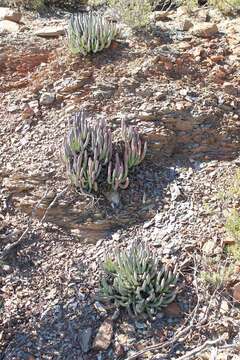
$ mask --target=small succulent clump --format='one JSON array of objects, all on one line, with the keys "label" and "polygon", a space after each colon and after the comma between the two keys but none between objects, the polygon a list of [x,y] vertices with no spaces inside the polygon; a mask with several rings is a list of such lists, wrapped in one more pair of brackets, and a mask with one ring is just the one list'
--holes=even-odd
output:
[{"label": "small succulent clump", "polygon": [[176,295],[176,291],[175,286],[177,282],[177,268],[171,269],[162,264],[158,259],[154,257],[150,250],[144,245],[138,246],[135,244],[128,250],[118,252],[115,261],[108,257],[104,262],[103,267],[105,275],[101,283],[101,292],[104,299],[114,303],[117,308],[121,307],[126,308],[131,315],[143,317],[147,316],[151,318],[160,310],[172,302]]},{"label": "small succulent clump", "polygon": [[69,47],[72,53],[77,54],[87,55],[89,53],[95,53],[101,51],[105,48],[108,48],[113,40],[115,39],[118,31],[116,24],[103,18],[102,16],[93,12],[73,14],[70,19],[68,27],[68,39]]},{"label": "small succulent clump", "polygon": [[120,188],[125,189],[129,186],[129,171],[135,166],[139,165],[145,156],[147,148],[146,142],[143,143],[136,129],[132,127],[127,128],[123,120],[122,123],[122,140],[120,144],[113,141],[113,138],[111,130],[103,119],[91,125],[88,122],[84,111],[80,111],[79,113],[75,114],[67,134],[64,140],[63,153],[63,158],[67,172],[72,184],[82,191],[92,192],[93,191],[97,192],[99,188],[99,184],[103,184],[110,191],[116,191]]}]

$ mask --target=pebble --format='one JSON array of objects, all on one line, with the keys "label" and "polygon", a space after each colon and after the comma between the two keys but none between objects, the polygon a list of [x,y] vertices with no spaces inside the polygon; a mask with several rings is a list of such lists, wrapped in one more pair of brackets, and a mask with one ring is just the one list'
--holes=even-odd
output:
[{"label": "pebble", "polygon": [[54,103],[55,99],[55,93],[43,93],[40,98],[40,104],[43,105],[50,105]]}]

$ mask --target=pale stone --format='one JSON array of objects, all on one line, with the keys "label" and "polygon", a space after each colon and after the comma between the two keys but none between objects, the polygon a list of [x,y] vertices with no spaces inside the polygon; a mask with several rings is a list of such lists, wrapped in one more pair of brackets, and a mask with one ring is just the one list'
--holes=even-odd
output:
[{"label": "pale stone", "polygon": [[113,327],[112,322],[108,319],[103,322],[98,331],[93,343],[93,348],[96,350],[107,350],[111,343],[112,338],[113,334]]},{"label": "pale stone", "polygon": [[55,100],[55,94],[51,93],[43,93],[40,98],[40,104],[45,105],[51,105]]},{"label": "pale stone", "polygon": [[225,300],[224,299],[221,303],[220,309],[220,313],[223,314],[225,314],[229,312],[229,306],[227,301]]},{"label": "pale stone", "polygon": [[19,25],[15,22],[8,20],[4,20],[0,21],[0,33],[8,32],[11,33],[18,32],[19,30]]},{"label": "pale stone", "polygon": [[209,255],[213,254],[214,250],[216,246],[215,242],[213,240],[209,240],[203,245],[202,250],[202,252],[207,255]]}]

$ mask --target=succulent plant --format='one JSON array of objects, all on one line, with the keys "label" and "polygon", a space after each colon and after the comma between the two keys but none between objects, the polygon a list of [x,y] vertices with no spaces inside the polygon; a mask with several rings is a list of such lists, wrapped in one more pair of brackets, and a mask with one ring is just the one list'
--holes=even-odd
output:
[{"label": "succulent plant", "polygon": [[124,159],[128,166],[128,170],[140,164],[144,158],[146,154],[147,148],[147,142],[142,143],[142,140],[141,140],[138,132],[137,129],[131,126],[130,127],[126,127],[124,120],[122,120],[121,127],[122,136],[125,143],[125,148]]},{"label": "succulent plant", "polygon": [[73,122],[71,126],[67,137],[65,140],[65,155],[68,156],[69,152],[78,153],[86,149],[89,143],[90,139],[90,129],[85,116],[83,112],[78,112],[80,113],[75,114],[73,118]]},{"label": "succulent plant", "polygon": [[158,311],[166,306],[173,301],[176,295],[177,271],[176,267],[172,270],[161,263],[158,259],[154,257],[150,250],[144,245],[138,245],[134,244],[129,250],[118,252],[115,259],[107,258],[103,265],[105,275],[101,282],[101,291],[103,298],[114,303],[115,307],[120,307],[127,308],[128,312],[132,315],[144,317],[148,316],[153,317]]},{"label": "succulent plant", "polygon": [[72,184],[83,191],[98,191],[98,184],[105,181],[110,191],[116,191],[120,188],[125,190],[129,184],[129,179],[128,174],[130,169],[140,163],[145,155],[146,149],[146,142],[143,146],[136,129],[125,127],[125,132],[130,134],[130,141],[124,141],[124,148],[122,143],[113,142],[111,130],[103,119],[90,125],[87,119],[84,111],[80,111],[79,113],[75,114],[70,124],[70,127],[64,139],[63,152],[63,159],[67,172]]},{"label": "succulent plant", "polygon": [[83,154],[82,152],[79,156],[75,158],[75,162],[73,163],[73,167],[72,171],[73,175],[73,181],[75,185],[76,186],[91,192],[92,190],[97,191],[98,188],[97,183],[97,179],[100,173],[101,169],[101,165],[95,154],[94,159],[88,156],[86,149]]},{"label": "succulent plant", "polygon": [[112,164],[111,160],[108,166],[108,175],[107,180],[109,185],[111,185],[112,190],[116,191],[119,187],[123,189],[127,188],[129,184],[128,171],[127,163],[124,164],[120,161],[118,153],[116,153],[115,164],[114,168],[112,170]]},{"label": "succulent plant", "polygon": [[70,50],[74,53],[77,54],[87,55],[89,53],[95,53],[100,51],[110,46],[112,40],[116,37],[117,33],[117,28],[116,24],[112,22],[107,20],[100,15],[93,12],[85,13],[73,14],[70,19],[68,29],[68,38]]},{"label": "succulent plant", "polygon": [[111,160],[112,156],[112,134],[110,128],[106,127],[106,122],[102,119],[96,126],[92,131],[92,148],[93,152],[96,148],[99,155],[99,159],[105,166]]}]

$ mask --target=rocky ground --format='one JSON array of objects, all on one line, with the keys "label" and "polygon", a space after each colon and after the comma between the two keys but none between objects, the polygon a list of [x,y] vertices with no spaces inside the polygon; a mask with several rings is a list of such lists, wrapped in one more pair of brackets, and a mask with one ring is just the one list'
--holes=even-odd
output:
[{"label": "rocky ground", "polygon": [[[0,335],[1,359],[99,359],[239,359],[240,342],[239,335],[240,316],[239,307],[239,266],[235,262],[232,277],[215,288],[203,282],[200,274],[204,271],[211,273],[231,262],[224,252],[224,245],[228,238],[224,225],[226,221],[226,210],[239,206],[238,199],[225,199],[240,163],[240,75],[239,71],[240,51],[240,17],[224,17],[215,10],[202,8],[190,14],[183,7],[167,13],[157,12],[153,13],[151,31],[134,33],[124,27],[121,34],[108,50],[87,58],[70,56],[64,31],[69,14],[63,13],[41,17],[25,11],[22,18],[0,18],[0,160],[0,249],[4,252],[7,246],[19,240],[24,230],[28,229],[19,246],[5,254],[0,272],[1,294],[4,304],[0,317]],[[148,142],[148,152],[145,160],[133,175],[129,189],[120,192],[120,205],[114,209],[104,195],[93,201],[66,188],[67,182],[59,153],[70,115],[84,107],[92,117],[105,117],[114,130],[124,117],[129,124],[135,124]],[[128,246],[133,241],[147,241],[151,248],[168,263],[178,263],[181,270],[177,300],[151,322],[130,318],[123,312],[117,317],[110,305],[99,302],[98,292],[102,258],[114,249]],[[57,195],[57,201],[45,212]]]}]

